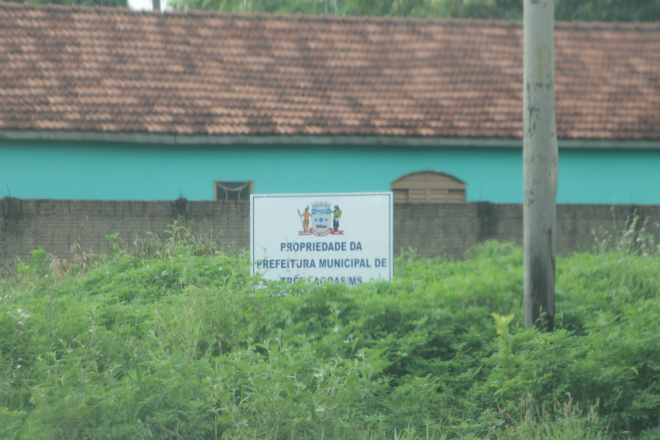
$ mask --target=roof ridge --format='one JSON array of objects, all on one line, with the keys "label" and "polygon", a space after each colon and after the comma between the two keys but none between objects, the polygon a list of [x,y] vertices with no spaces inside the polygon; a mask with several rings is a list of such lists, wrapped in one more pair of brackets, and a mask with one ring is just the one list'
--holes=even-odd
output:
[{"label": "roof ridge", "polygon": [[179,16],[183,15],[194,16],[207,16],[211,15],[217,17],[239,17],[243,19],[260,20],[298,21],[305,22],[332,22],[386,24],[389,25],[395,24],[404,25],[416,24],[421,25],[438,25],[461,26],[467,25],[497,27],[521,27],[523,22],[516,20],[478,19],[456,18],[451,18],[445,19],[433,18],[397,17],[381,16],[383,17],[367,16],[351,16],[343,15],[339,16],[329,15],[262,13],[236,13],[213,11],[190,10],[188,11],[169,11],[164,15],[172,15]]},{"label": "roof ridge", "polygon": [[[62,12],[76,11],[77,12],[109,12],[129,14],[134,13],[139,13],[144,11],[135,11],[129,8],[120,7],[96,6],[88,6],[73,4],[68,5],[60,4],[40,4],[20,3],[0,0],[0,9],[12,9],[17,10],[21,9],[26,10],[38,10]],[[157,12],[147,11],[150,13],[157,14]]]},{"label": "roof ridge", "polygon": [[632,30],[649,31],[656,31],[660,30],[660,22],[599,22],[593,21],[589,22],[575,21],[555,21],[555,29],[568,30],[623,30],[628,31]]}]

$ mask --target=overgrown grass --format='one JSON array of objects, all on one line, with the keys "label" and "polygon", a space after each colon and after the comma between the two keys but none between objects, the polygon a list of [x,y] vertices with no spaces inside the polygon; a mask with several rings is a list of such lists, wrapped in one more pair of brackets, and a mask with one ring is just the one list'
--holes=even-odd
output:
[{"label": "overgrown grass", "polygon": [[19,264],[15,275],[0,280],[0,438],[5,439],[526,439],[660,439],[660,257],[655,247],[610,247],[557,260],[557,330],[550,334],[522,328],[522,252],[515,246],[490,241],[473,249],[465,262],[419,260],[410,252],[397,259],[394,282],[365,284],[352,289],[339,284],[282,286],[250,277],[247,255],[229,256],[195,240],[176,224],[167,241],[144,242],[130,253],[113,236],[110,256],[93,264],[91,257],[75,265],[60,265],[41,250],[34,251],[32,262]]}]

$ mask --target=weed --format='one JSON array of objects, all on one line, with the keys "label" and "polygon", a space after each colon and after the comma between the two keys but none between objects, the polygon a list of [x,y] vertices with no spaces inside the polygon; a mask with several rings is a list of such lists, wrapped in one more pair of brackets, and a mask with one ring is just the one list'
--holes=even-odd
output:
[{"label": "weed", "polygon": [[660,243],[656,244],[655,234],[649,229],[653,227],[660,228],[659,224],[651,225],[648,218],[642,220],[637,212],[627,217],[624,223],[623,228],[619,230],[617,220],[612,209],[613,217],[613,231],[607,230],[601,227],[597,230],[592,231],[595,243],[594,248],[594,252],[598,254],[605,254],[610,251],[627,254],[646,256],[656,256],[660,255]]},{"label": "weed", "polygon": [[422,260],[410,252],[398,259],[392,283],[369,283],[352,288],[339,284],[288,286],[289,295],[281,295],[282,285],[250,277],[247,253],[228,255],[192,235],[178,220],[160,239],[129,248],[115,236],[110,237],[111,251],[104,259],[89,252],[83,261],[70,263],[54,259],[38,248],[13,278],[0,281],[0,438],[15,439],[223,439],[500,439],[504,440],[656,438],[660,428],[660,346],[656,343],[660,327],[660,257],[624,247],[595,254],[578,254],[557,260],[557,330],[551,334],[522,328],[522,250],[512,245],[489,242],[474,248],[466,261]]}]

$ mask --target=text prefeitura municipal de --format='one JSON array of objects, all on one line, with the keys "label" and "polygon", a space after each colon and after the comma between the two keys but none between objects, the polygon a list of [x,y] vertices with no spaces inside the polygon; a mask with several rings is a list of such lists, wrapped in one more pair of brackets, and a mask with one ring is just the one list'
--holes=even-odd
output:
[{"label": "text prefeitura municipal de", "polygon": [[370,259],[366,258],[328,258],[315,260],[313,259],[281,259],[263,259],[256,262],[257,268],[272,269],[290,269],[313,268],[360,268],[383,267],[387,267],[387,258],[376,258],[372,267]]}]

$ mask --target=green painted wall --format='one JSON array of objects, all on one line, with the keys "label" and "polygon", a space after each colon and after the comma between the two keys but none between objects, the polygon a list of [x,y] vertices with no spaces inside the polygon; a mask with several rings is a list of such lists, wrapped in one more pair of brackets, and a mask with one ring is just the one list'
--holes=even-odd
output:
[{"label": "green painted wall", "polygon": [[563,203],[641,204],[660,204],[660,150],[567,150],[560,150],[559,159],[559,179],[558,202]]},{"label": "green painted wall", "polygon": [[[461,148],[332,146],[326,145],[298,146],[267,145],[263,146],[201,146],[197,145],[167,146],[81,142],[37,142],[1,141],[0,146],[0,195],[22,198],[128,200],[172,200],[182,196],[190,200],[212,200],[214,180],[254,180],[257,193],[387,191],[391,181],[410,172],[429,169],[445,172],[467,182],[467,197],[469,201],[488,201],[496,203],[522,203],[522,152],[520,148]],[[558,203],[613,203],[660,204],[660,150],[560,150]]]}]

